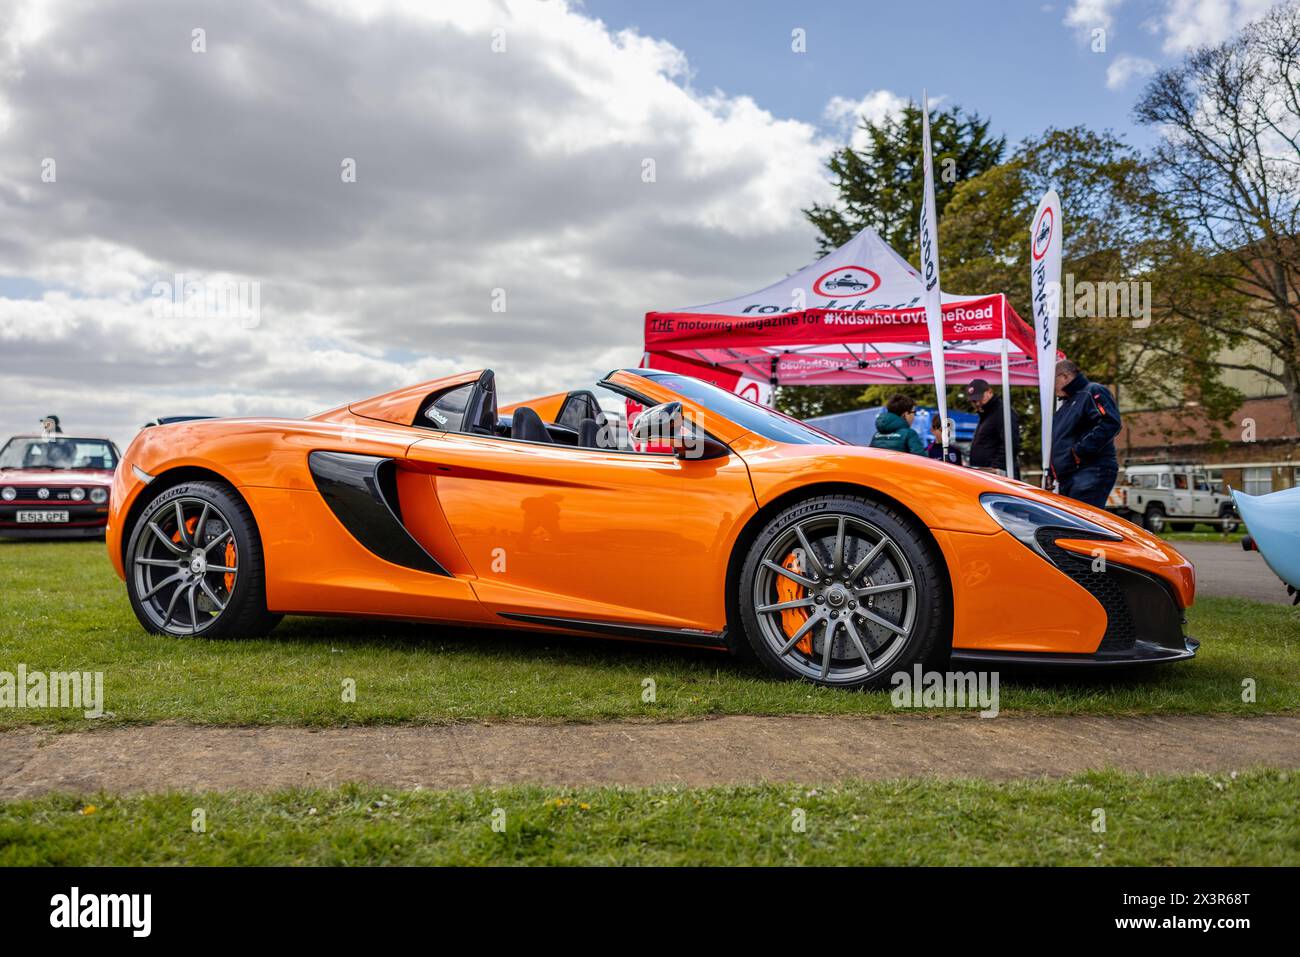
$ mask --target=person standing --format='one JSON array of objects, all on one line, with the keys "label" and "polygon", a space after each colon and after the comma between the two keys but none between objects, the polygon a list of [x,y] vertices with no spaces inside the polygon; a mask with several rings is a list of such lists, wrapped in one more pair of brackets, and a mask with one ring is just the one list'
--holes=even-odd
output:
[{"label": "person standing", "polygon": [[[966,388],[966,395],[969,402],[979,415],[979,420],[972,440],[969,454],[971,467],[993,471],[1006,475],[1006,438],[1004,432],[1003,397],[998,396],[985,379],[974,379]],[[1015,478],[1019,478],[1019,460],[1020,444],[1018,415],[1011,409],[1012,450]]]},{"label": "person standing", "polygon": [[1055,392],[1062,400],[1056,411],[1053,422],[1051,473],[1059,487],[1060,494],[1097,507],[1103,507],[1116,480],[1118,465],[1114,441],[1122,425],[1119,409],[1109,389],[1087,379],[1072,360],[1062,360],[1056,365]]},{"label": "person standing", "polygon": [[942,438],[943,428],[943,423],[936,412],[931,414],[930,418],[931,428],[931,441],[926,449],[926,453],[931,459],[943,460],[956,465],[962,465],[961,451],[955,444],[948,447],[946,459],[944,455]]},{"label": "person standing", "polygon": [[869,447],[922,455],[926,454],[924,444],[912,426],[915,416],[914,402],[908,395],[896,394],[887,401],[884,411],[876,418],[876,432],[870,443]]}]

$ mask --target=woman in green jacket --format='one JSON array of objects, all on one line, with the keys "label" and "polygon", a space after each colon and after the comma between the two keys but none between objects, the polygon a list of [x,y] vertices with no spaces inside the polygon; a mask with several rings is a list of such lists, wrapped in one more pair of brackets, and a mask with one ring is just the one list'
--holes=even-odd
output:
[{"label": "woman in green jacket", "polygon": [[926,454],[925,446],[918,434],[911,426],[915,418],[914,403],[912,399],[902,394],[895,394],[886,402],[886,411],[880,414],[876,421],[876,432],[871,441],[870,447],[922,455]]}]

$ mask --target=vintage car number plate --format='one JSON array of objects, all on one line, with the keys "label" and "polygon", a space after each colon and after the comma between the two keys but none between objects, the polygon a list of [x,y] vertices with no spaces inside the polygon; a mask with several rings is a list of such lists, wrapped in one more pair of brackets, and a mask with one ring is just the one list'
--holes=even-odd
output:
[{"label": "vintage car number plate", "polygon": [[21,510],[16,513],[16,522],[21,523],[65,523],[69,521],[69,511],[49,511]]}]

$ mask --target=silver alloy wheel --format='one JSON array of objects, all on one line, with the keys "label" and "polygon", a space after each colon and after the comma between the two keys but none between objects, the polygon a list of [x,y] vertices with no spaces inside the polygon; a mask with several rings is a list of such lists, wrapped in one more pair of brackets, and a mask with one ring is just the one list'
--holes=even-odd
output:
[{"label": "silver alloy wheel", "polygon": [[178,497],[147,520],[149,524],[138,534],[131,565],[138,602],[156,628],[173,635],[197,635],[209,628],[225,610],[237,581],[238,556],[230,522],[215,505],[197,497]]},{"label": "silver alloy wheel", "polygon": [[[915,577],[901,546],[876,525],[848,514],[817,515],[797,521],[777,535],[765,550],[753,584],[751,598],[763,639],[772,651],[803,677],[826,683],[853,683],[881,672],[901,653],[913,633],[917,607]],[[786,612],[808,616],[792,633],[782,626]],[[777,592],[779,579],[786,579],[801,593],[788,600]],[[804,637],[811,637],[811,655],[798,647]]]}]

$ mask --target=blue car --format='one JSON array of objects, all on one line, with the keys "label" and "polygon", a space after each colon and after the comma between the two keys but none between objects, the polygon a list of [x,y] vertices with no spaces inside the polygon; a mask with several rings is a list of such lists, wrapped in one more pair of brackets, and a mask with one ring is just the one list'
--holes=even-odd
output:
[{"label": "blue car", "polygon": [[1232,494],[1239,514],[1245,523],[1249,534],[1242,542],[1245,549],[1259,551],[1270,568],[1288,587],[1288,593],[1295,596],[1295,603],[1300,604],[1300,486],[1261,496],[1253,496],[1234,490]]}]

